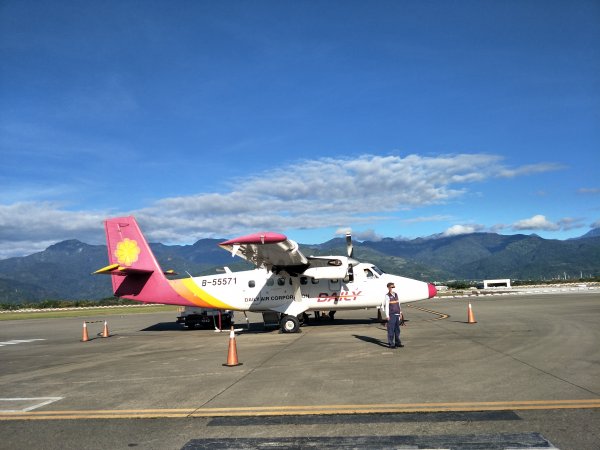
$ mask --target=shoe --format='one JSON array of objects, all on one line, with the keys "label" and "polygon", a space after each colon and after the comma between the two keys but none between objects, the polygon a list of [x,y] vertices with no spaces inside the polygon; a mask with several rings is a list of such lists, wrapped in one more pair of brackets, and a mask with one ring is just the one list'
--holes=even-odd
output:
[{"label": "shoe", "polygon": [[404,347],[404,345],[402,344],[396,344],[395,348],[396,346],[396,348],[400,347]]},{"label": "shoe", "polygon": [[395,349],[397,347],[393,345],[389,345],[387,346],[391,349]]}]

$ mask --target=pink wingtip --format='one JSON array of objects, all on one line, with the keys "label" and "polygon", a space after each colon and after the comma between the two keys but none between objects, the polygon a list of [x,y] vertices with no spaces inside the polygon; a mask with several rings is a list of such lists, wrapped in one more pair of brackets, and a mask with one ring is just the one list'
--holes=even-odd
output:
[{"label": "pink wingtip", "polygon": [[431,284],[428,284],[429,292],[429,298],[432,298],[436,296],[437,295],[437,291],[436,286],[430,283]]},{"label": "pink wingtip", "polygon": [[260,232],[235,238],[224,242],[218,245],[253,244],[278,243],[286,240],[287,238],[285,235],[277,233],[271,232]]}]

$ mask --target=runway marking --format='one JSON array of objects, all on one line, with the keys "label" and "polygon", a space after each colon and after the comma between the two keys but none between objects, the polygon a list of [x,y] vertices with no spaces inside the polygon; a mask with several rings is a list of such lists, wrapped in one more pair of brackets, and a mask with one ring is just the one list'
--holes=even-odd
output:
[{"label": "runway marking", "polygon": [[0,342],[0,347],[8,345],[13,345],[17,344],[26,343],[37,341],[43,341],[46,339],[28,339],[24,340],[17,339],[13,340]]},{"label": "runway marking", "polygon": [[436,319],[431,319],[431,321],[441,320],[449,318],[451,316],[448,314],[442,313],[424,308],[415,306],[411,304],[406,304],[405,306],[422,311],[439,316],[440,317],[434,318]]},{"label": "runway marking", "polygon": [[16,404],[23,403],[28,404],[33,401],[42,400],[46,400],[23,408],[17,409],[0,409],[0,415],[6,413],[25,413],[57,401],[63,399],[63,397],[34,397],[32,398],[0,398],[0,405],[4,403],[9,403]]},{"label": "runway marking", "polygon": [[504,401],[492,402],[425,403],[391,404],[341,405],[276,406],[205,408],[157,409],[92,410],[34,411],[0,411],[0,420],[65,420],[94,419],[170,418],[201,417],[266,416],[315,415],[364,414],[391,413],[446,412],[521,410],[576,409],[600,408],[600,398],[595,399],[559,400]]}]

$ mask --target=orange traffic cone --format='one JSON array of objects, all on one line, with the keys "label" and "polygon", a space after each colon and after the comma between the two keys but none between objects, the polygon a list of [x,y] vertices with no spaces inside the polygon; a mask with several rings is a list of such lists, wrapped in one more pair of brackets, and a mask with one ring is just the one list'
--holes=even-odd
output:
[{"label": "orange traffic cone", "polygon": [[85,321],[84,321],[83,325],[82,340],[80,341],[85,342],[89,340],[88,332],[87,327],[87,325]]},{"label": "orange traffic cone", "polygon": [[234,327],[233,325],[231,326],[229,344],[228,350],[227,363],[222,365],[231,367],[241,365],[238,361],[235,336]]},{"label": "orange traffic cone", "polygon": [[468,309],[468,319],[467,323],[472,324],[477,322],[474,317],[474,316],[471,305],[469,302]]},{"label": "orange traffic cone", "polygon": [[107,338],[109,337],[109,333],[108,328],[107,321],[105,321],[104,324],[102,335],[103,338]]}]

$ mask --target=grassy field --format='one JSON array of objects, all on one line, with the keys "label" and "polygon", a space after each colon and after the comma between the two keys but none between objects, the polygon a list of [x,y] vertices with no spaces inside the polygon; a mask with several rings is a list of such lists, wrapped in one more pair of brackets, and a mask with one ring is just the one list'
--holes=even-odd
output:
[{"label": "grassy field", "polygon": [[13,320],[38,319],[76,317],[84,317],[100,315],[121,315],[147,313],[166,312],[172,312],[176,314],[178,310],[178,306],[155,305],[157,306],[129,307],[115,307],[82,309],[57,311],[53,310],[52,311],[12,312],[6,312],[0,313],[0,321]]}]

